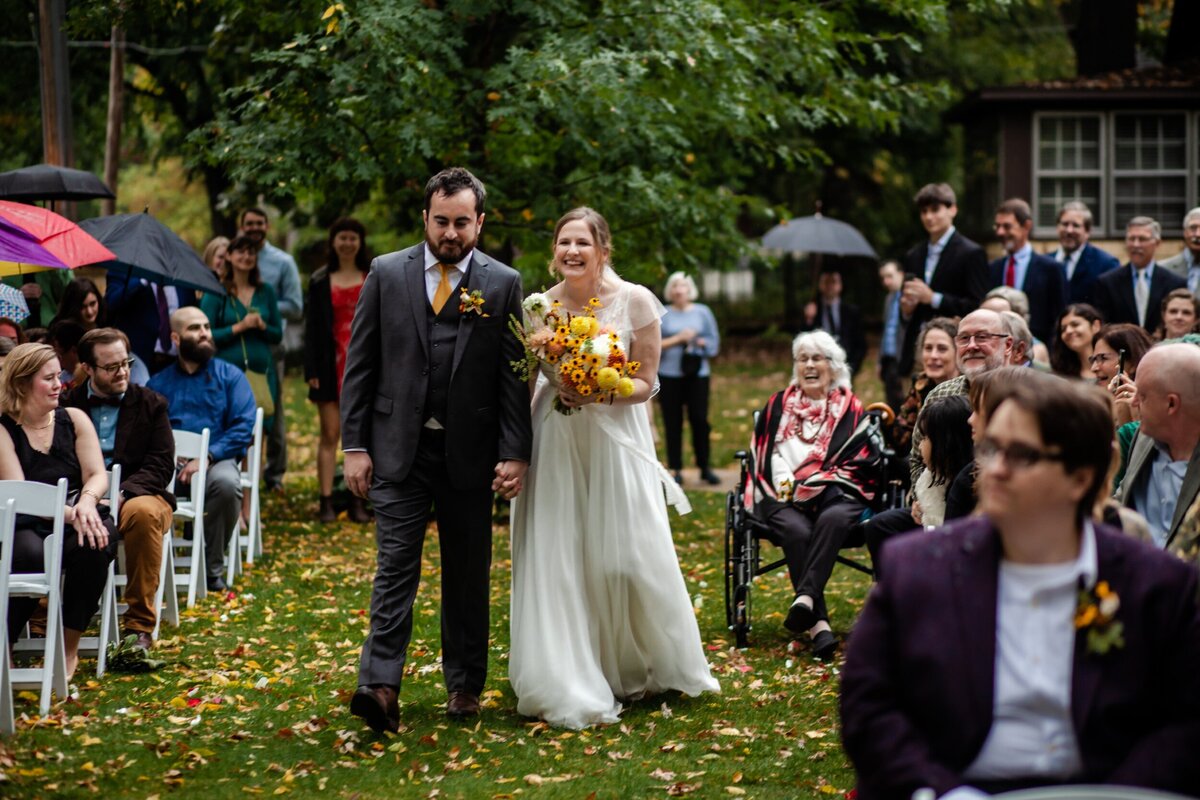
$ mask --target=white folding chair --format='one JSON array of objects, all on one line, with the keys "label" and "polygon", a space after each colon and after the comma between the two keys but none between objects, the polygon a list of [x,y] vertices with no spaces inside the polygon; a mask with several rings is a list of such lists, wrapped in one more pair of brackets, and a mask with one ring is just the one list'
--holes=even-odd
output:
[{"label": "white folding chair", "polygon": [[61,478],[56,486],[30,481],[0,481],[0,505],[8,504],[13,514],[25,514],[52,519],[52,533],[43,540],[43,571],[38,573],[11,573],[12,537],[10,533],[2,558],[8,564],[3,619],[7,628],[7,606],[12,597],[47,597],[47,622],[45,639],[34,640],[44,656],[42,667],[5,670],[12,689],[40,689],[39,714],[49,713],[52,692],[58,692],[60,699],[67,696],[66,664],[61,611],[62,591],[62,541],[64,533],[64,517],[67,494],[67,478]]},{"label": "white folding chair", "polygon": [[192,523],[192,540],[174,535],[171,541],[174,583],[180,593],[186,592],[188,609],[207,594],[206,562],[204,530],[204,511],[207,480],[210,431],[205,427],[200,434],[173,430],[176,461],[183,459],[199,459],[200,467],[191,480],[191,499],[178,501],[174,516],[175,522]]},{"label": "white folding chair", "polygon": [[[262,543],[260,503],[260,485],[262,466],[262,446],[264,419],[264,410],[260,407],[256,410],[252,444],[246,458],[247,469],[241,470],[241,483],[243,492],[249,492],[250,500],[250,509],[247,529],[243,538],[240,531],[242,524],[240,518],[236,527],[240,541],[240,549],[245,551],[244,560],[252,565],[257,557],[263,554]],[[234,554],[232,540],[229,553]],[[232,583],[232,570],[228,582]],[[240,560],[238,570],[241,571]]]},{"label": "white folding chair", "polygon": [[[116,587],[124,585],[125,575],[118,575],[110,561],[105,589],[101,597],[99,612],[100,620],[98,637],[81,637],[79,645],[79,654],[95,654],[97,661],[97,678],[105,674],[107,663],[107,644],[119,642],[117,623],[119,611],[117,602]],[[121,468],[119,464],[113,466],[109,473],[109,501],[114,527],[119,529],[120,485]]]},{"label": "white folding chair", "polygon": [[0,735],[12,735],[15,731],[15,719],[11,669],[9,665],[7,624],[9,600],[9,590],[15,518],[15,500],[9,499],[0,506],[0,640],[3,644],[3,652],[0,652]]}]

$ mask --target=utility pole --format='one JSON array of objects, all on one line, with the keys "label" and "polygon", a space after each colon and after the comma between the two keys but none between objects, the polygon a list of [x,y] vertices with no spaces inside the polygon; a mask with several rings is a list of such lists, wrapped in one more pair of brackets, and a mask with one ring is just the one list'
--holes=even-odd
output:
[{"label": "utility pole", "polygon": [[[110,74],[104,170],[104,181],[114,194],[118,193],[118,178],[121,132],[123,113],[123,87],[125,38],[123,30],[117,26],[113,26],[111,34]],[[116,197],[102,200],[101,211],[102,215],[113,215],[116,210]]]},{"label": "utility pole", "polygon": [[73,152],[67,45],[63,25],[65,18],[65,0],[39,0],[39,39],[44,158],[46,163],[62,166],[73,166]]}]

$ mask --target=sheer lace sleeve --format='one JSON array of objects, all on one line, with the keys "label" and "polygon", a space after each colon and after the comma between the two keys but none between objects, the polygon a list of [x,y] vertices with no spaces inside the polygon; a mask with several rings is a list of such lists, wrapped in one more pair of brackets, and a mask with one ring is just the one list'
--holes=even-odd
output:
[{"label": "sheer lace sleeve", "polygon": [[627,313],[631,329],[636,331],[660,319],[666,313],[666,309],[654,294],[644,286],[633,284],[629,284]]}]

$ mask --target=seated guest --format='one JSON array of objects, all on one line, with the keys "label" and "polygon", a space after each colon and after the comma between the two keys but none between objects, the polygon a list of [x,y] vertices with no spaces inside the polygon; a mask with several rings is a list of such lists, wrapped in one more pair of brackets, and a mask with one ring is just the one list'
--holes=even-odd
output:
[{"label": "seated guest", "polygon": [[[1027,328],[1030,322],[1029,303],[1027,295],[1021,290],[1002,285],[994,288],[989,291],[980,307],[990,309],[1001,313],[1010,312],[1019,315]],[[1033,343],[1025,349],[1029,360],[1038,365],[1049,366],[1049,351],[1045,343],[1030,332],[1029,340]]]},{"label": "seated guest", "polygon": [[6,336],[0,335],[0,368],[2,368],[4,361],[12,350],[16,347],[16,342]]},{"label": "seated guest", "polygon": [[1131,406],[1134,394],[1137,371],[1142,358],[1154,344],[1144,329],[1132,324],[1117,324],[1103,326],[1093,339],[1093,354],[1090,359],[1095,383],[1108,391],[1113,398],[1114,426],[1119,427],[1134,419]]},{"label": "seated guest", "polygon": [[155,392],[131,383],[130,374],[132,363],[125,334],[113,328],[96,328],[83,335],[78,344],[79,359],[86,379],[63,398],[62,405],[87,412],[95,427],[106,466],[121,465],[119,533],[125,545],[127,580],[125,595],[128,610],[124,619],[124,636],[136,635],[136,648],[151,650],[158,612],[154,600],[158,587],[164,532],[171,527],[175,498],[167,488],[174,474],[174,442],[165,398]]},{"label": "seated guest", "polygon": [[893,448],[899,457],[907,456],[911,443],[912,434],[921,405],[932,389],[943,382],[958,376],[958,368],[956,363],[954,338],[957,332],[957,321],[944,317],[935,317],[926,323],[917,339],[917,352],[921,369],[914,378],[911,389],[898,410],[892,429]]},{"label": "seated guest", "polygon": [[63,391],[69,391],[74,385],[78,366],[77,343],[84,333],[82,326],[72,321],[61,321],[53,325],[49,330],[49,344],[54,348],[62,369],[60,379],[63,386]]},{"label": "seated guest", "polygon": [[1007,331],[1012,338],[1013,346],[1010,356],[1010,364],[1015,366],[1030,367],[1036,367],[1031,355],[1035,344],[1035,340],[1024,320],[1021,316],[1011,311],[1004,311],[1000,313]]},{"label": "seated guest", "polygon": [[[214,358],[216,351],[207,317],[196,307],[182,307],[171,316],[172,343],[179,353],[177,363],[155,374],[148,387],[167,398],[171,428],[199,434],[205,427],[210,430],[207,485],[201,488],[205,493],[204,536],[205,541],[207,586],[210,591],[222,591],[227,588],[223,578],[226,543],[240,517],[242,494],[239,464],[252,442],[256,406],[250,385],[242,371],[227,362]],[[177,487],[197,491],[190,484],[200,462],[193,458],[177,474]]]},{"label": "seated guest", "polygon": [[947,493],[952,483],[962,470],[973,463],[973,444],[968,420],[971,415],[971,406],[963,396],[937,398],[923,410],[918,423],[922,432],[922,458],[927,465],[913,489],[912,517],[917,524],[925,526],[941,526],[946,518]]},{"label": "seated guest", "polygon": [[1098,311],[1093,307],[1085,303],[1076,303],[1067,306],[1060,315],[1056,324],[1057,334],[1051,343],[1050,354],[1050,365],[1053,372],[1064,377],[1077,377],[1090,382],[1094,380],[1090,362],[1092,351],[1092,341],[1103,325],[1103,321]]},{"label": "seated guest", "polygon": [[0,336],[11,339],[16,344],[24,343],[25,339],[23,330],[18,323],[6,317],[0,317]]},{"label": "seated guest", "polygon": [[[9,353],[0,376],[0,478],[55,484],[65,476],[73,503],[66,508],[63,536],[63,577],[62,615],[67,676],[71,677],[77,665],[79,640],[96,612],[107,580],[108,567],[116,552],[116,533],[102,503],[109,485],[96,433],[85,411],[59,407],[61,365],[52,347],[44,344],[22,344]],[[16,521],[12,560],[13,573],[43,572],[43,540],[53,532],[50,521],[22,515]],[[8,625],[10,643],[15,641],[39,605],[38,598],[10,598]]]},{"label": "seated guest", "polygon": [[73,322],[81,326],[85,332],[105,325],[107,321],[107,312],[103,297],[95,283],[89,279],[80,277],[72,280],[65,288],[57,313],[49,327],[53,328],[55,323],[65,320]]},{"label": "seated guest", "polygon": [[856,767],[859,799],[906,798],[925,786],[944,800],[963,800],[1027,787],[1069,783],[1139,786],[1195,794],[1200,778],[1194,743],[1200,740],[1200,617],[1197,570],[1091,519],[1091,510],[1105,480],[1111,454],[1110,415],[1089,386],[1026,370],[1022,380],[991,394],[987,434],[979,449],[982,515],[895,540],[884,547],[888,570],[872,591],[850,639],[840,696],[845,750]]},{"label": "seated guest", "polygon": [[1155,334],[1156,341],[1179,338],[1195,331],[1200,317],[1200,301],[1188,288],[1171,290],[1164,298],[1161,310],[1162,322]]},{"label": "seated guest", "polygon": [[838,643],[830,628],[823,591],[848,528],[859,519],[869,498],[868,479],[859,463],[860,448],[835,458],[866,412],[852,391],[844,351],[826,331],[813,331],[798,335],[793,343],[794,367],[792,384],[771,396],[758,418],[753,438],[754,474],[747,486],[745,502],[770,526],[784,552],[795,595],[784,624],[793,633],[809,632],[814,653],[823,660],[832,657]]},{"label": "seated guest", "polygon": [[1180,537],[1179,532],[1185,513],[1200,493],[1200,392],[1200,348],[1192,344],[1180,343],[1158,345],[1141,360],[1133,407],[1140,413],[1141,426],[1133,441],[1128,466],[1118,496],[1123,505],[1137,510],[1147,521],[1156,544],[1178,554],[1194,554],[1198,540]]}]

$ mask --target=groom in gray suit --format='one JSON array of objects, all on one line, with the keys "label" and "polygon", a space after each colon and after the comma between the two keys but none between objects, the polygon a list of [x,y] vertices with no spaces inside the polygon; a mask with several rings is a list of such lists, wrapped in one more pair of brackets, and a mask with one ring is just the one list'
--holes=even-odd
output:
[{"label": "groom in gray suit", "polygon": [[448,693],[447,714],[458,719],[477,715],[488,659],[491,511],[495,491],[508,498],[519,492],[532,449],[529,391],[509,365],[523,356],[522,346],[506,327],[510,315],[521,315],[522,286],[517,272],[476,250],[484,218],[485,189],[466,169],[452,168],[436,174],[426,185],[424,204],[425,242],[375,259],[358,300],[345,366],[341,406],[346,481],[353,494],[371,499],[377,519],[377,571],[372,592],[370,631],[362,650],[358,688],[349,709],[377,732],[399,729],[398,693],[412,628],[412,609],[420,576],[422,546],[431,509],[437,521],[441,554],[443,671]]}]

